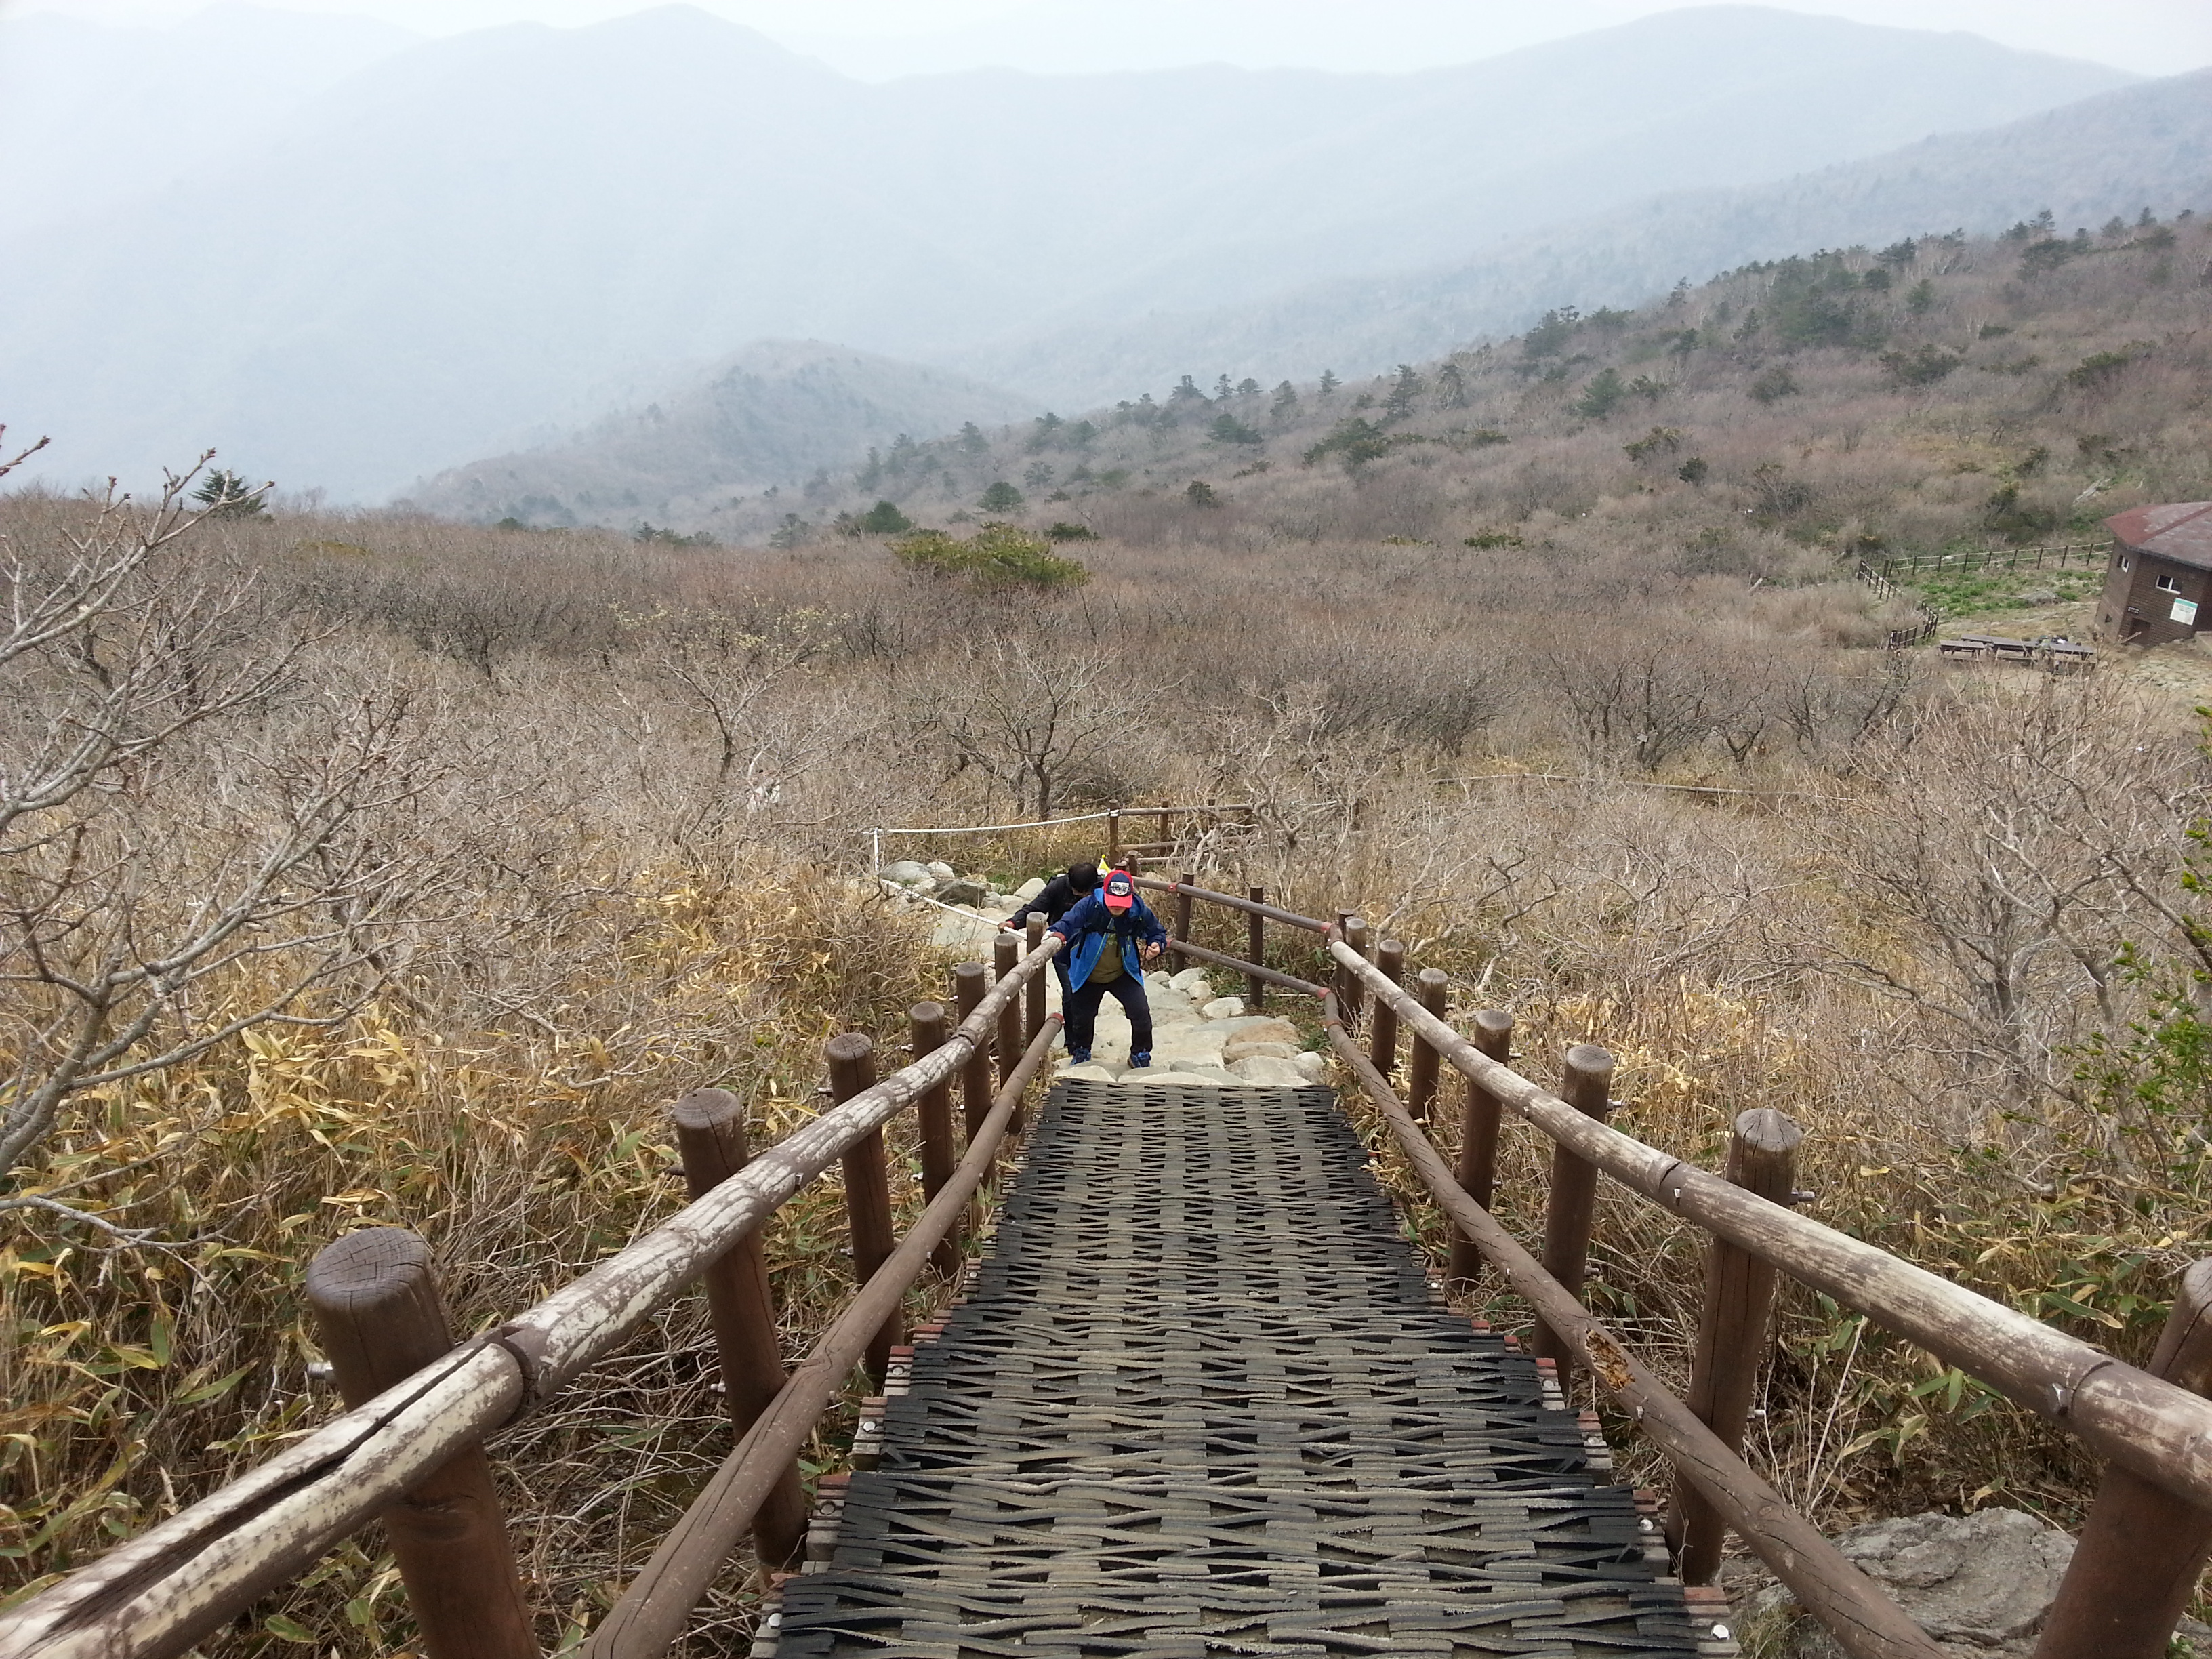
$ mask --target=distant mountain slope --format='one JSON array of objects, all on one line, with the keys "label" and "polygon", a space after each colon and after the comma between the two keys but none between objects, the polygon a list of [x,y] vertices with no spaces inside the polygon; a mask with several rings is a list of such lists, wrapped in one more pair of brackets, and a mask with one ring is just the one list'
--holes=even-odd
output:
[{"label": "distant mountain slope", "polygon": [[815,342],[761,342],[647,407],[611,416],[565,441],[472,463],[441,474],[412,491],[413,504],[441,515],[488,521],[513,516],[533,526],[593,524],[629,528],[646,523],[691,525],[736,497],[800,481],[826,466],[841,469],[871,447],[888,447],[902,434],[925,438],[952,431],[969,421],[994,427],[1038,411],[1030,399],[951,374]]},{"label": "distant mountain slope", "polygon": [[[753,337],[817,337],[939,362],[1052,330],[1260,301],[1316,283],[1465,261],[1511,238],[1668,191],[1748,184],[1891,149],[1934,131],[1986,126],[2126,83],[2119,71],[1938,35],[1737,6],[1688,10],[1456,69],[1406,76],[1200,70],[1053,78],[991,71],[867,86],[696,9],[675,6],[573,32],[524,25],[427,42],[381,61],[314,100],[280,130],[204,169],[205,188],[167,192],[63,227],[0,223],[0,419],[56,435],[47,474],[148,473],[211,443],[243,470],[352,498],[380,496],[426,472],[505,447],[641,363],[706,362]],[[1132,359],[1115,384],[1138,384],[1149,365]]]},{"label": "distant mountain slope", "polygon": [[[1382,73],[1488,58],[1536,43],[1610,27],[1659,8],[1654,0],[1550,0],[1519,6],[1444,0],[1024,0],[980,21],[900,35],[856,36],[803,32],[811,9],[798,10],[788,23],[763,24],[780,39],[852,75],[877,80],[994,65],[1048,74],[1138,71],[1212,61],[1249,68],[1306,67]],[[2039,50],[2079,56],[2153,75],[2172,74],[2212,62],[2212,13],[2185,20],[2171,0],[2099,0],[2095,6],[2035,8],[2035,15],[2009,18],[2015,40],[2032,35]],[[1955,0],[1934,0],[1916,9],[1915,22],[1930,29],[1984,27],[1968,19],[1993,15],[1999,8]]]},{"label": "distant mountain slope", "polygon": [[1222,368],[1268,380],[1310,377],[1325,367],[1359,374],[1437,356],[1485,335],[1518,330],[1553,307],[1633,306],[1675,281],[1820,246],[1871,245],[1955,227],[1990,233],[2050,208],[2062,229],[2099,225],[2115,214],[2212,208],[2212,70],[2115,91],[1986,131],[1936,137],[1881,155],[1751,188],[1657,195],[1612,213],[1522,238],[1475,261],[1421,271],[1315,284],[1255,304],[1154,314],[1123,325],[1068,326],[959,353],[963,366],[992,378],[1050,388],[1064,407],[1103,403],[1190,373],[1209,380]]},{"label": "distant mountain slope", "polygon": [[8,211],[14,226],[111,210],[165,186],[190,185],[204,212],[220,212],[225,192],[221,180],[196,179],[198,170],[239,143],[253,140],[344,79],[422,40],[405,29],[364,17],[325,15],[224,3],[169,27],[118,27],[47,13],[0,20],[0,163],[6,167]]}]

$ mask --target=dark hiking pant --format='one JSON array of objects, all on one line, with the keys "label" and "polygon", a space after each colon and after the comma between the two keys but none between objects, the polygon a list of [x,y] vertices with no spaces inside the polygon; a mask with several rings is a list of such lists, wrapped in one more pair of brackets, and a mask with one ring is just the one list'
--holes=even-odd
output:
[{"label": "dark hiking pant", "polygon": [[1063,1005],[1067,1048],[1071,1053],[1092,1047],[1097,1012],[1103,997],[1109,993],[1119,1000],[1131,1024],[1131,1054],[1149,1053],[1152,1043],[1152,1019],[1143,978],[1125,972],[1121,976],[1103,983],[1094,979],[1066,994]]}]

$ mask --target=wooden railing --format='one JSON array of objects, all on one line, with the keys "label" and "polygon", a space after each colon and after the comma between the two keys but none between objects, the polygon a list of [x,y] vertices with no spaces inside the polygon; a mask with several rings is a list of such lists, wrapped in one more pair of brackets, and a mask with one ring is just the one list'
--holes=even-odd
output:
[{"label": "wooden railing", "polygon": [[[1195,805],[1123,805],[1089,812],[1011,823],[899,828],[879,827],[870,830],[872,869],[884,868],[885,843],[908,838],[993,837],[1035,832],[1060,833],[1076,825],[1095,823],[1103,828],[1109,864],[1120,861],[1125,855],[1158,856],[1187,845],[1194,830],[1202,824],[1240,830],[1251,829],[1255,808],[1249,803],[1206,803]],[[1127,840],[1127,830],[1150,825],[1155,833],[1150,841]]]},{"label": "wooden railing", "polygon": [[2061,568],[2071,564],[2092,565],[2102,563],[2111,554],[2111,542],[1972,550],[1952,553],[1934,553],[1896,556],[1866,563],[1876,574],[1887,580],[1929,571],[1945,573],[1991,568]]},{"label": "wooden railing", "polygon": [[[1445,1020],[1449,979],[1437,969],[1419,970],[1409,991],[1403,946],[1385,939],[1370,951],[1364,922],[1344,915],[1333,925],[1199,887],[1185,880],[1144,884],[1175,896],[1176,951],[1248,974],[1260,964],[1261,916],[1325,936],[1332,985],[1267,970],[1266,981],[1319,998],[1329,1041],[1455,1231],[1449,1278],[1465,1281],[1486,1261],[1535,1311],[1535,1352],[1562,1376],[1583,1368],[1667,1458],[1679,1480],[1667,1533],[1686,1583],[1710,1583],[1718,1566],[1723,1531],[1734,1529],[1854,1659],[1940,1659],[1935,1643],[1742,1458],[1741,1451],[1778,1275],[1788,1273],[2081,1437],[2108,1466],[2037,1651],[2037,1659],[2160,1659],[2212,1549],[2212,1260],[2183,1274],[2163,1341],[2148,1370],[2136,1368],[2033,1318],[1795,1212],[1793,1179],[1800,1130],[1781,1112],[1754,1108],[1735,1120],[1727,1172],[1717,1176],[1606,1126],[1613,1060],[1602,1048],[1577,1044],[1564,1056],[1562,1094],[1549,1093],[1509,1066],[1513,1019],[1501,1010],[1473,1012],[1471,1039]],[[1686,1401],[1667,1390],[1580,1301],[1599,1173],[1711,1234],[1705,1299]],[[1545,1134],[1554,1146],[1540,1257],[1522,1247],[1491,1214],[1499,1137],[1508,1114]],[[1224,906],[1253,919],[1250,961],[1188,943],[1194,902]],[[1456,1167],[1430,1139],[1441,1066],[1464,1079]],[[1393,1086],[1405,1031],[1407,1097]]]},{"label": "wooden railing", "polygon": [[[915,1060],[878,1081],[869,1038],[848,1033],[826,1045],[832,1107],[775,1146],[749,1158],[739,1102],[715,1090],[686,1097],[672,1114],[693,1199],[667,1221],[515,1318],[453,1346],[420,1240],[400,1229],[366,1229],[328,1245],[309,1268],[307,1292],[348,1410],[270,1461],[0,1616],[0,1655],[165,1659],[184,1652],[373,1520],[385,1522],[427,1652],[436,1659],[524,1659],[538,1652],[483,1446],[619,1346],[674,1296],[704,1281],[738,1443],[586,1646],[601,1658],[661,1654],[748,1529],[764,1563],[788,1562],[804,1528],[793,1460],[859,1363],[880,1383],[892,1355],[902,1297],[965,1213],[1053,1041],[1059,1022],[1046,1016],[1042,966],[1060,945],[1037,924],[1022,942],[1000,935],[994,986],[977,963],[954,970],[958,1027],[935,1002],[910,1010]],[[777,1209],[836,1162],[842,1161],[858,1293],[787,1379],[758,1256],[759,1233]],[[927,1206],[903,1241],[895,1241],[881,1130],[908,1108],[916,1108]],[[951,1095],[957,1081],[968,1132],[965,1156],[954,1166]]]},{"label": "wooden railing", "polygon": [[[857,1364],[880,1382],[898,1355],[900,1300],[972,1203],[1054,1038],[1040,970],[1059,944],[1033,921],[1026,942],[999,936],[994,986],[977,963],[954,970],[958,1025],[934,1002],[912,1009],[913,1062],[878,1081],[869,1039],[848,1033],[826,1046],[832,1107],[779,1145],[749,1158],[738,1102],[714,1090],[687,1097],[672,1115],[693,1199],[671,1219],[520,1316],[453,1347],[419,1241],[395,1229],[366,1230],[327,1246],[309,1272],[308,1294],[349,1409],[259,1468],[0,1616],[0,1654],[161,1659],[181,1653],[370,1521],[384,1521],[431,1659],[522,1659],[537,1650],[483,1449],[695,1282],[708,1291],[736,1445],[582,1649],[593,1659],[658,1659],[748,1530],[764,1564],[787,1562],[804,1525],[793,1460]],[[1686,1583],[1709,1583],[1733,1528],[1856,1659],[1939,1659],[1935,1644],[1743,1458],[1741,1449],[1778,1275],[1788,1273],[2079,1436],[2109,1465],[2038,1651],[2038,1659],[2159,1659],[2212,1547],[2212,1264],[2185,1273],[2160,1352],[2144,1370],[1793,1210],[1796,1126],[1768,1108],[1737,1118],[1727,1172],[1713,1174],[1607,1127],[1613,1056],[1591,1044],[1570,1048],[1556,1096],[1511,1068],[1512,1018],[1479,1010],[1466,1036],[1445,1018],[1450,982],[1347,914],[1328,922],[1183,879],[1139,879],[1172,902],[1174,956],[1243,974],[1256,1004],[1278,989],[1318,1000],[1328,1040],[1455,1230],[1448,1277],[1464,1282],[1486,1261],[1535,1312],[1538,1363],[1589,1375],[1668,1459],[1678,1479],[1667,1532]],[[1686,1401],[1670,1393],[1580,1300],[1600,1174],[1711,1234],[1705,1297]],[[782,1203],[842,1159],[859,1291],[794,1372],[784,1375],[758,1252],[760,1231]],[[1553,1148],[1541,1251],[1527,1250],[1491,1214],[1501,1135],[1512,1118],[1546,1135]],[[894,1238],[880,1131],[907,1107],[916,1109],[927,1207],[902,1241]],[[1244,918],[1246,957],[1199,945],[1192,937],[1200,903]],[[1270,925],[1299,933],[1328,984],[1267,963]],[[1447,1071],[1462,1079],[1455,1164],[1431,1139]],[[956,1165],[951,1098],[957,1083],[968,1140]]]}]

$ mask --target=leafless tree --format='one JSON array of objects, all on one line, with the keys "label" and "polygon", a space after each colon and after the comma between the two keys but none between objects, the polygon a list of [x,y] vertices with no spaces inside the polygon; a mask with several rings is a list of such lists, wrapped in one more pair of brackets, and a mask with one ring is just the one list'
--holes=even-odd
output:
[{"label": "leafless tree", "polygon": [[1632,631],[1556,629],[1534,649],[1531,666],[1536,680],[1552,694],[1562,717],[1595,767],[1624,755],[1650,773],[1726,728],[1736,726],[1758,702],[1764,688],[1762,676],[1741,672],[1732,659],[1715,649],[1717,641],[1688,629],[1656,623]]},{"label": "leafless tree", "polygon": [[1865,921],[1859,942],[1829,945],[1821,966],[1920,1010],[1935,1022],[1934,1045],[2016,1115],[2051,1104],[2063,1094],[2063,1048],[2083,1018],[2115,1030],[2124,1022],[2116,980],[2129,948],[2149,932],[2161,948],[2189,944],[2185,916],[2160,894],[2177,896],[2185,829],[2201,808],[2202,760],[2187,743],[2126,705],[2125,691],[2049,683],[2027,696],[1991,697],[1931,712],[1909,745],[1899,736],[1881,785],[1820,820],[1826,848]]},{"label": "leafless tree", "polygon": [[714,734],[712,772],[675,823],[679,842],[713,833],[735,817],[773,817],[790,790],[848,738],[844,693],[811,673],[832,641],[833,619],[822,611],[801,610],[768,618],[748,618],[716,611],[661,612],[635,623],[647,672],[705,715]]},{"label": "leafless tree", "polygon": [[50,545],[6,546],[0,576],[7,608],[0,653],[0,1048],[10,1060],[0,1092],[0,1210],[70,1217],[127,1240],[142,1235],[39,1185],[29,1163],[75,1099],[176,1066],[262,1023],[340,1018],[385,976],[401,902],[424,890],[426,857],[378,821],[424,781],[399,759],[410,698],[403,691],[315,683],[301,671],[309,638],[261,629],[242,647],[236,634],[253,606],[252,586],[185,556],[185,540],[202,517],[184,505],[191,475],[172,477],[150,507],[111,493]]},{"label": "leafless tree", "polygon": [[975,766],[1009,791],[1017,811],[1033,810],[1038,819],[1050,818],[1062,784],[1073,772],[1103,757],[1131,720],[1136,705],[1110,653],[1068,646],[1046,647],[1018,636],[1012,640],[973,641],[923,695],[915,715],[918,736],[947,751],[951,771]]}]

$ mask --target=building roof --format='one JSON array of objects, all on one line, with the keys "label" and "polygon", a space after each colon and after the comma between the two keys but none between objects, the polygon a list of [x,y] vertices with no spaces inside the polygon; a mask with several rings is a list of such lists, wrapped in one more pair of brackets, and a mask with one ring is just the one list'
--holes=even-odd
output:
[{"label": "building roof", "polygon": [[2122,544],[2134,550],[2212,571],[2212,501],[2141,507],[2107,518],[2104,523]]}]

